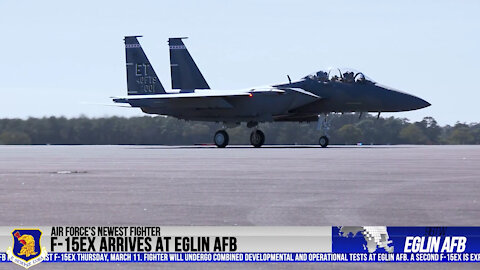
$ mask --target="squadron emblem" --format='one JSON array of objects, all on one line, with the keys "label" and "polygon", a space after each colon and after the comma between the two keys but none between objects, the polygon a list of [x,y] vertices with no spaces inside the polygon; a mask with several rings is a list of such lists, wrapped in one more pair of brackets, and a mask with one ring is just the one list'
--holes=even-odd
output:
[{"label": "squadron emblem", "polygon": [[46,248],[40,246],[40,242],[42,233],[39,229],[16,229],[12,231],[13,243],[13,248],[9,247],[7,251],[8,258],[14,263],[24,267],[28,268],[41,262],[46,258],[47,254]]}]

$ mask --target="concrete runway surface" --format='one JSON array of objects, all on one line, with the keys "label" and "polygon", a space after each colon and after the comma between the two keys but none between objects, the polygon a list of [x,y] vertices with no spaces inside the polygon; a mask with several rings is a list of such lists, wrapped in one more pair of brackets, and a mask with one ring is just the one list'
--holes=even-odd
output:
[{"label": "concrete runway surface", "polygon": [[[480,226],[480,146],[361,146],[320,148],[313,146],[269,146],[258,149],[247,146],[235,146],[222,149],[205,146],[0,146],[0,178],[1,184],[0,209],[0,226],[47,225],[309,225],[371,225],[422,226],[426,225],[465,226]],[[382,269],[386,267],[396,269],[415,268],[474,268],[479,265],[466,264],[255,264],[198,264],[41,264],[33,269],[91,269],[171,268],[182,269],[232,269],[349,268]],[[1,269],[21,268],[10,264],[0,264]]]}]

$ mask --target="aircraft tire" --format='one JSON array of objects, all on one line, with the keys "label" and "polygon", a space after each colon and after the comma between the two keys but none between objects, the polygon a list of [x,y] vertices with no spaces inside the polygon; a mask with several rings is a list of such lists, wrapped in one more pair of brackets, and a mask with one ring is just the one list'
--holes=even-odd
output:
[{"label": "aircraft tire", "polygon": [[228,145],[229,141],[229,137],[227,132],[224,130],[220,130],[216,132],[214,136],[214,141],[215,145],[219,148],[224,148]]},{"label": "aircraft tire", "polygon": [[319,144],[322,148],[326,148],[328,146],[329,142],[329,140],[327,136],[321,136],[319,140]]},{"label": "aircraft tire", "polygon": [[265,141],[265,137],[264,133],[260,130],[255,130],[251,132],[250,139],[251,145],[257,148],[261,147],[264,143]]}]

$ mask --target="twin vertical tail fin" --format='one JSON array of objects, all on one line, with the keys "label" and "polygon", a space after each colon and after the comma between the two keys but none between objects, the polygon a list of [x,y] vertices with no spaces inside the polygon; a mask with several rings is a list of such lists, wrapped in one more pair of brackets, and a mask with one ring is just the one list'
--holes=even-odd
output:
[{"label": "twin vertical tail fin", "polygon": [[169,41],[170,55],[171,71],[172,89],[180,89],[186,91],[197,89],[211,89],[200,71],[194,61],[190,54],[186,48],[182,40],[184,38],[170,38]]},{"label": "twin vertical tail fin", "polygon": [[128,36],[123,40],[125,41],[126,55],[127,81],[128,95],[136,95],[159,94],[166,93],[152,66],[137,39],[138,36]]},{"label": "twin vertical tail fin", "polygon": [[[139,36],[125,36],[127,79],[128,95],[162,94],[166,93],[146,55],[137,39]],[[181,38],[169,38],[171,70],[172,89],[179,89],[183,91],[189,91],[197,89],[211,89],[185,46]]]}]

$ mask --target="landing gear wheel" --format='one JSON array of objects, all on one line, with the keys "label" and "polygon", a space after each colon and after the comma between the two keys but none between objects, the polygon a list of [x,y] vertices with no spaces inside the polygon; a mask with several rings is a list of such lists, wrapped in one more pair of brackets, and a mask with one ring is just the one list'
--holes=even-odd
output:
[{"label": "landing gear wheel", "polygon": [[220,130],[216,132],[214,136],[214,142],[216,146],[220,148],[224,148],[228,145],[229,141],[229,137],[227,132],[224,130]]},{"label": "landing gear wheel", "polygon": [[329,140],[327,136],[321,136],[319,140],[319,143],[322,148],[326,148],[328,146],[329,142]]},{"label": "landing gear wheel", "polygon": [[257,148],[262,146],[264,144],[265,140],[265,136],[263,132],[259,130],[255,130],[251,132],[250,139],[251,145]]}]

